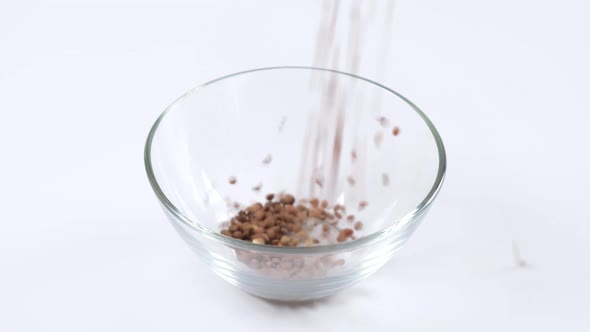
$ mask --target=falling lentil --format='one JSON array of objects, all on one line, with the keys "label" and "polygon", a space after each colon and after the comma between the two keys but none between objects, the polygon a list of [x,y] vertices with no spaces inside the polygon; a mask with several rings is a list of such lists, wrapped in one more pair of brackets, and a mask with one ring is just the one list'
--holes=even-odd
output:
[{"label": "falling lentil", "polygon": [[389,119],[383,116],[379,116],[377,120],[381,126],[381,127],[386,128],[389,126]]},{"label": "falling lentil", "polygon": [[363,210],[368,204],[368,202],[366,201],[361,201],[360,203],[359,201],[359,205],[358,209],[360,210]]},{"label": "falling lentil", "polygon": [[360,221],[357,221],[354,225],[354,229],[357,230],[358,230],[362,229],[363,225],[364,224]]},{"label": "falling lentil", "polygon": [[319,178],[318,177],[315,181],[316,184],[321,188],[323,188],[323,180]]},{"label": "falling lentil", "polygon": [[347,177],[347,181],[350,186],[354,186],[356,183],[356,182],[353,176],[352,175]]},{"label": "falling lentil", "polygon": [[382,182],[383,186],[388,186],[390,183],[390,179],[388,175],[389,174],[383,173],[382,176]]}]

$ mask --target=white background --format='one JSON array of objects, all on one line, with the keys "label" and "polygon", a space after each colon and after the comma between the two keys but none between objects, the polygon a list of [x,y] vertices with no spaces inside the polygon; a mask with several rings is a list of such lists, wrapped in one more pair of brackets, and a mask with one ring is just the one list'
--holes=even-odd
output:
[{"label": "white background", "polygon": [[[427,219],[399,255],[374,276],[344,293],[311,305],[281,306],[256,299],[223,282],[195,259],[165,220],[145,176],[141,151],[149,127],[166,105],[189,88],[222,75],[246,69],[278,65],[311,65],[320,1],[115,1],[30,3],[3,0],[0,9],[0,331],[197,331],[201,330],[292,331],[328,330],[427,331],[588,331],[590,327],[590,235],[589,188],[590,52],[590,5],[585,1],[470,1],[402,0],[397,3],[392,51],[384,82],[417,103],[437,125],[447,146],[449,164],[446,184]],[[513,241],[529,267],[517,268],[512,252]],[[359,73],[373,79],[375,71],[363,70]]]}]

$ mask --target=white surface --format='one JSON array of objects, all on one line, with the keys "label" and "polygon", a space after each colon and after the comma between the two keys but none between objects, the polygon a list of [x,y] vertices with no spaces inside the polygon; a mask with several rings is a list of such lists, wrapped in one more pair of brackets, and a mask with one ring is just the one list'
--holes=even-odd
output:
[{"label": "white surface", "polygon": [[[319,4],[312,1],[273,2],[269,1],[200,1],[171,4],[141,1],[37,4],[13,1],[0,3],[0,202],[0,331],[195,331],[207,326],[224,330],[291,331],[318,329],[398,331],[589,331],[587,309],[590,304],[590,250],[589,175],[590,65],[588,2],[579,1],[402,1],[398,3],[390,66],[384,82],[416,102],[435,122],[447,146],[449,163],[446,185],[425,222],[393,262],[365,282],[340,295],[310,306],[277,306],[249,296],[224,283],[196,261],[165,220],[145,177],[142,156],[144,139],[152,122],[170,101],[193,86],[225,74],[249,68],[289,64],[311,64],[313,41],[319,17]],[[515,240],[530,268],[516,268],[510,249]],[[374,78],[373,71],[359,73]]]}]

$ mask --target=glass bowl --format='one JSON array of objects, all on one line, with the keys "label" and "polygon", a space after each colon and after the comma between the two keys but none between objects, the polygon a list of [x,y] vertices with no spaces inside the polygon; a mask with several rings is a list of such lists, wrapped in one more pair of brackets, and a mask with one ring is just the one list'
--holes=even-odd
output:
[{"label": "glass bowl", "polygon": [[[171,223],[191,249],[219,276],[249,293],[263,298],[284,301],[304,301],[328,296],[347,288],[372,274],[382,267],[407,240],[421,222],[441,187],[445,175],[446,159],[443,143],[437,131],[426,115],[407,99],[389,88],[356,75],[326,69],[302,67],[277,67],[250,70],[219,78],[191,90],[172,103],[155,122],[148,136],[145,148],[145,165],[150,183]],[[265,201],[265,193],[289,192],[299,200],[316,197],[334,204],[341,204],[364,225],[350,240],[342,242],[326,239],[313,246],[282,247],[258,244],[221,235],[220,231],[236,213],[236,203],[242,206]],[[343,220],[338,227],[353,227]]]}]

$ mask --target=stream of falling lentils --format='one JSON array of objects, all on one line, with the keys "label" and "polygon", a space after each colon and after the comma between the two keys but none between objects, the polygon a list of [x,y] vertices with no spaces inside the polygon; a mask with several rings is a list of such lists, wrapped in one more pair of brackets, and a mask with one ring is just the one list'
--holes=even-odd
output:
[{"label": "stream of falling lentils", "polygon": [[[360,236],[364,225],[358,216],[362,215],[361,211],[369,206],[369,202],[361,200],[350,207],[314,197],[297,197],[285,192],[265,194],[265,198],[246,207],[227,198],[228,206],[238,212],[228,221],[223,223],[221,234],[232,238],[262,246],[297,247],[307,247],[351,241]],[[326,174],[338,175],[342,138],[343,115],[336,101],[337,82],[331,79],[324,81],[316,77],[318,85],[327,96],[324,105],[329,112],[323,112],[326,122],[311,122],[305,137],[312,137],[310,154],[303,157],[300,177],[304,179],[310,176],[310,194],[316,189],[330,192],[335,183],[335,178],[325,178]],[[361,2],[355,3],[348,15],[340,13],[338,1],[323,7],[321,24],[318,33],[314,67],[339,68],[338,50],[345,46],[353,52],[347,59],[344,70],[356,74],[360,61],[360,46],[369,33],[368,22],[376,19],[375,15],[381,11],[372,10],[373,14],[362,15]],[[345,265],[343,257],[335,255],[284,255],[265,253],[249,250],[235,249],[236,257],[242,262],[263,275],[280,278],[295,279],[324,276],[331,268]],[[377,76],[384,74],[391,33],[393,2],[389,0],[383,25],[382,51],[375,61],[378,65]],[[378,129],[371,139],[378,150],[386,138],[400,135],[400,127],[390,125],[391,121],[383,116],[377,116]],[[335,33],[339,17],[349,23],[348,45],[339,45]],[[327,139],[323,123],[334,123],[336,130],[332,142]],[[332,160],[317,169],[318,155],[333,152]],[[362,160],[357,161],[359,154],[353,148],[350,152],[350,161],[362,172]],[[377,173],[383,186],[390,186],[390,176],[385,173]],[[352,174],[345,175],[346,185],[354,187],[358,181]],[[268,153],[262,160],[263,165],[270,165],[274,158]],[[259,182],[250,188],[257,193],[262,193],[263,183]],[[287,117],[282,117],[278,126],[279,135],[286,125]],[[230,176],[228,182],[236,187],[242,183],[234,176]],[[380,111],[379,97],[372,108],[378,115]],[[342,94],[338,100],[346,100],[347,94]],[[310,175],[308,165],[314,168]]]}]

